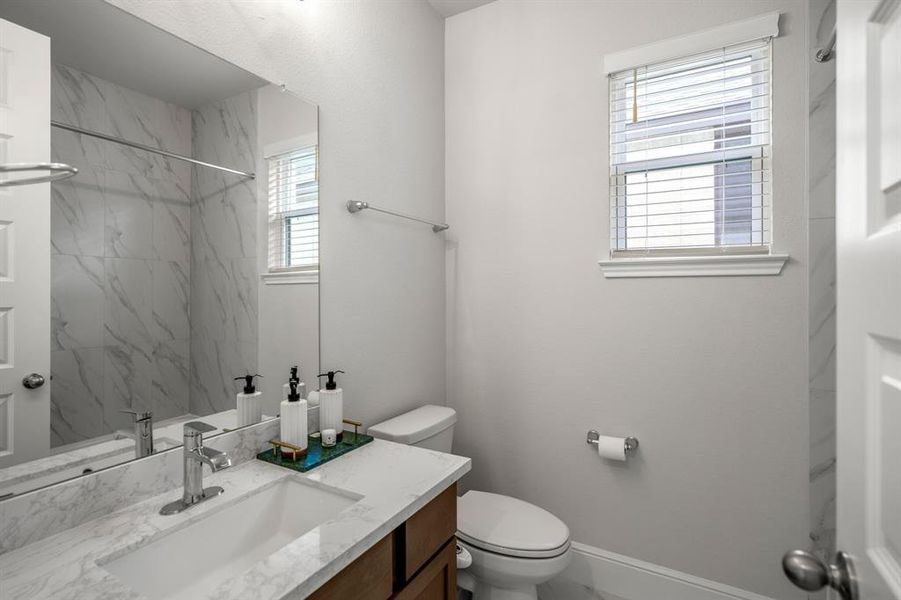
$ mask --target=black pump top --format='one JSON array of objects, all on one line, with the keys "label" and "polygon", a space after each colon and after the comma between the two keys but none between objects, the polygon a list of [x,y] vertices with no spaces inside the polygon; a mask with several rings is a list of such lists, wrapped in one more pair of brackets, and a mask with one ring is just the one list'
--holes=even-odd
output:
[{"label": "black pump top", "polygon": [[262,378],[262,375],[257,374],[253,375],[248,374],[246,375],[234,378],[236,380],[245,380],[245,384],[243,389],[243,393],[247,394],[251,394],[255,392],[255,388],[253,384],[253,380],[256,376]]},{"label": "black pump top", "polygon": [[300,395],[297,389],[299,381],[295,379],[289,380],[289,385],[290,391],[287,400],[290,402],[296,402],[300,400]]},{"label": "black pump top", "polygon": [[344,373],[344,371],[340,370],[334,371],[328,371],[327,373],[319,374],[318,377],[328,376],[328,380],[326,384],[326,390],[332,390],[337,389],[337,384],[335,381],[335,375],[338,373]]},{"label": "black pump top", "polygon": [[292,366],[290,370],[289,384],[292,380],[293,381],[299,382],[298,371],[298,366]]}]

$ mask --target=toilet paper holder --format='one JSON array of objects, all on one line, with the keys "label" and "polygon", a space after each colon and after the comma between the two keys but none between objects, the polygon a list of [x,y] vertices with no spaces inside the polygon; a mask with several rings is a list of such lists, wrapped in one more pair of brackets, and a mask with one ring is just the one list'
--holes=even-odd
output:
[{"label": "toilet paper holder", "polygon": [[[627,455],[630,455],[637,451],[639,444],[639,440],[633,436],[625,437],[624,444],[624,450]],[[597,445],[600,435],[597,430],[588,430],[586,441],[589,444]]]}]

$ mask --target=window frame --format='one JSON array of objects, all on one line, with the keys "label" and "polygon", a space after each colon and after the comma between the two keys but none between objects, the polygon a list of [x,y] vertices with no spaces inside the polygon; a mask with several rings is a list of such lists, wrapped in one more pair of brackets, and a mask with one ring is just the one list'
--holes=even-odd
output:
[{"label": "window frame", "polygon": [[273,163],[286,155],[301,153],[312,148],[315,155],[316,206],[292,210],[281,213],[277,219],[273,217],[270,204],[271,200],[269,186],[266,187],[267,200],[266,207],[266,271],[260,276],[265,284],[305,284],[318,283],[321,263],[321,257],[317,247],[316,264],[276,267],[271,266],[270,254],[273,241],[273,226],[278,220],[281,228],[280,252],[284,254],[281,262],[286,265],[290,264],[291,240],[292,234],[291,221],[296,218],[313,215],[317,215],[317,239],[319,235],[320,198],[319,193],[319,150],[318,141],[315,136],[309,137],[305,136],[280,145],[274,150],[266,153],[267,174],[269,174]]},{"label": "window frame", "polygon": [[[598,261],[606,278],[730,275],[779,275],[790,256],[774,251],[779,239],[775,235],[772,193],[769,204],[769,234],[765,245],[753,246],[709,246],[703,249],[678,247],[634,250],[617,248],[616,227],[613,220],[617,205],[612,183],[614,176],[625,176],[631,172],[649,172],[646,164],[630,169],[628,164],[615,165],[622,171],[615,174],[613,156],[608,156],[609,178],[609,194],[607,258]],[[779,13],[770,13],[691,34],[606,55],[604,59],[604,72],[608,75],[649,65],[690,58],[703,53],[778,36]],[[608,152],[614,152],[614,132],[612,95],[607,93],[607,115],[611,122],[607,142]],[[739,148],[745,160],[763,159],[761,145]],[[767,74],[773,74],[774,45],[770,43]],[[773,102],[769,102],[767,123],[772,124]],[[682,166],[688,166],[688,161],[676,156],[676,162]],[[773,98],[773,82],[769,78],[769,98]],[[773,141],[771,135],[765,145],[772,149]],[[711,177],[724,177],[728,174],[715,174]],[[720,235],[715,222],[714,235]],[[765,203],[759,203],[760,210],[765,210]],[[723,150],[714,150],[720,158]],[[752,179],[748,185],[765,182],[756,182]],[[756,208],[752,201],[748,207]],[[754,112],[755,108],[751,106],[748,111]]]}]

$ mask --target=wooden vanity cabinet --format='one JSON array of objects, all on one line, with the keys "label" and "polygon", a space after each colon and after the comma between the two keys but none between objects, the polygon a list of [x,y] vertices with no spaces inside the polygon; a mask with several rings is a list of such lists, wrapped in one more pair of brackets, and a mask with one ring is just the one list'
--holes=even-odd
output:
[{"label": "wooden vanity cabinet", "polygon": [[453,600],[456,596],[456,483],[441,493],[391,533],[376,544],[312,594],[310,600]]}]

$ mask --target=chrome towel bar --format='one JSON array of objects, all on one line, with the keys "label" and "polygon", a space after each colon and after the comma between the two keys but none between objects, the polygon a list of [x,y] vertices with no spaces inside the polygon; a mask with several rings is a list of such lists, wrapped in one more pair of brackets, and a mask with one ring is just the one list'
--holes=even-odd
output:
[{"label": "chrome towel bar", "polygon": [[426,224],[431,225],[433,232],[438,233],[448,229],[449,225],[445,223],[438,223],[390,210],[377,207],[366,202],[349,200],[346,204],[347,211],[351,213],[356,213],[361,211],[367,209],[415,221]]}]

